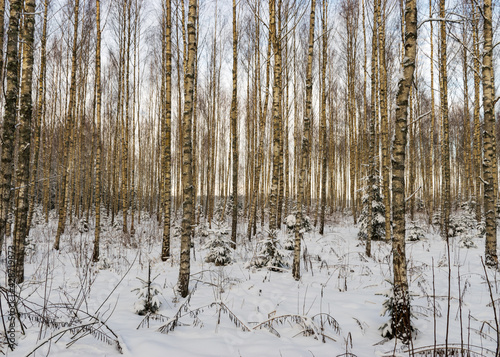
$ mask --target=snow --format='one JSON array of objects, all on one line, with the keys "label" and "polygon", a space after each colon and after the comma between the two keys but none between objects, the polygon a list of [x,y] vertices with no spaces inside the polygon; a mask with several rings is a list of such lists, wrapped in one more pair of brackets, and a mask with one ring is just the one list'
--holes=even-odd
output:
[{"label": "snow", "polygon": [[[385,341],[381,336],[381,327],[389,321],[389,316],[381,316],[384,302],[391,293],[391,263],[390,246],[380,241],[372,242],[372,258],[366,257],[364,244],[356,238],[358,229],[344,219],[325,228],[325,237],[314,231],[305,234],[301,266],[302,278],[297,282],[292,278],[290,268],[281,272],[244,267],[258,250],[256,241],[248,242],[243,224],[232,264],[218,267],[204,261],[209,249],[203,248],[206,238],[196,236],[191,263],[190,297],[183,299],[175,291],[178,275],[180,241],[172,237],[172,259],[166,263],[159,260],[162,234],[154,217],[142,220],[135,236],[124,239],[119,227],[102,232],[101,254],[107,260],[94,266],[90,263],[94,234],[92,221],[87,232],[69,226],[61,241],[61,252],[52,249],[57,220],[36,226],[31,232],[31,241],[36,249],[26,259],[26,278],[21,290],[26,305],[40,313],[45,303],[47,315],[56,320],[70,322],[75,312],[82,324],[93,322],[111,338],[113,334],[97,321],[102,321],[116,335],[125,356],[288,356],[337,356],[348,351],[359,357],[381,355],[394,350],[394,341]],[[484,240],[475,235],[471,240],[477,248],[461,248],[459,237],[450,239],[452,270],[451,277],[450,344],[460,344],[461,338],[472,345],[483,346],[483,354],[488,356],[486,349],[495,350],[497,333],[483,322],[495,325],[490,297],[481,260],[484,250]],[[433,270],[435,277],[437,326],[436,331],[438,344],[444,344],[445,338],[448,270],[445,244],[439,236],[426,227],[425,239],[407,243],[408,275],[414,317],[413,324],[418,331],[413,347],[433,346]],[[35,352],[34,356],[120,356],[116,347],[88,334],[71,345],[73,332],[67,332],[58,339],[48,338],[60,328],[41,327],[36,323],[23,318],[27,335],[16,334],[18,345],[13,352],[2,346],[7,356],[24,356],[44,341],[48,342]],[[138,327],[145,317],[137,315],[134,310],[145,291],[140,279],[147,280],[149,262],[154,286],[160,293],[153,298],[160,306],[158,313],[164,317],[163,321],[150,319],[149,326]],[[324,322],[325,343],[310,336],[302,336],[301,331],[305,326],[321,333],[320,317],[312,318],[319,313],[328,314],[339,323],[340,333]],[[252,329],[273,316],[300,316],[300,324],[288,319],[282,323],[272,322],[273,333],[267,327]],[[498,299],[500,291],[499,272],[488,270],[494,298]],[[179,326],[166,334],[157,331],[180,311]],[[462,299],[462,338],[460,334],[459,288],[458,274]],[[251,332],[246,332],[232,322],[231,315],[250,328]],[[284,252],[286,261],[291,266],[293,252]],[[277,237],[283,241],[287,235],[281,231]],[[221,308],[222,302],[230,313]],[[2,266],[5,275],[5,257]]]}]

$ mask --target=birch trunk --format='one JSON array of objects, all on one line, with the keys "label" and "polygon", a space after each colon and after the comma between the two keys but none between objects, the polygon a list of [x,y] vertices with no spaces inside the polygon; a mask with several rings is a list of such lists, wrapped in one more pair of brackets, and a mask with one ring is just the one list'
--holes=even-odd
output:
[{"label": "birch trunk", "polygon": [[483,135],[484,149],[483,170],[484,168],[484,206],[486,229],[485,258],[485,263],[490,267],[498,267],[497,244],[496,221],[496,176],[497,168],[495,123],[496,125],[494,103],[495,95],[493,59],[492,32],[492,0],[484,0],[482,12],[484,17],[483,20],[483,33],[484,39],[482,71],[483,89],[484,127]]},{"label": "birch trunk", "polygon": [[97,145],[95,176],[95,210],[96,214],[95,223],[95,227],[94,244],[92,260],[95,262],[99,261],[100,255],[99,244],[100,246],[100,240],[101,196],[101,102],[102,98],[101,79],[101,37],[100,14],[100,0],[96,0],[96,29],[97,33],[96,52],[96,75],[95,73],[96,81],[96,120],[97,120],[95,132],[95,145]]},{"label": "birch trunk", "polygon": [[408,99],[414,76],[416,53],[417,25],[417,17],[416,0],[406,0],[404,16],[405,23],[404,36],[404,59],[402,63],[403,77],[399,80],[396,101],[396,120],[393,162],[393,217],[394,226],[392,243],[393,265],[394,282],[393,287],[394,291],[393,295],[394,303],[392,310],[392,332],[394,336],[406,343],[411,340],[410,309],[410,301],[408,289],[407,268],[405,248],[405,179],[404,175],[405,165],[407,133]]},{"label": "birch trunk", "polygon": [[237,5],[236,0],[233,0],[233,6],[232,10],[233,20],[233,61],[232,78],[233,82],[231,108],[231,133],[232,141],[231,139],[232,149],[232,192],[233,198],[232,221],[231,239],[233,248],[236,248],[237,220],[238,216],[238,171],[239,167],[238,146],[238,108],[237,93],[238,95],[237,86],[237,74],[238,54],[237,50],[238,46],[237,15]]},{"label": "birch trunk", "polygon": [[22,78],[21,88],[20,109],[19,143],[17,169],[16,176],[16,184],[18,187],[16,191],[16,223],[14,241],[15,275],[15,279],[18,284],[24,282],[24,256],[26,241],[29,231],[27,224],[28,219],[29,201],[30,163],[30,150],[32,107],[32,78],[33,72],[34,50],[35,4],[35,0],[26,0],[25,7],[24,25],[22,37],[23,43]]},{"label": "birch trunk", "polygon": [[69,156],[71,144],[73,140],[74,112],[76,89],[76,76],[78,36],[79,14],[79,0],[75,0],[74,9],[74,29],[72,50],[71,71],[70,98],[67,114],[67,119],[64,142],[64,151],[62,180],[59,199],[59,213],[58,226],[54,245],[54,249],[59,250],[60,238],[64,231],[66,218],[66,193],[68,177],[71,164]]},{"label": "birch trunk", "polygon": [[163,224],[163,237],[161,259],[165,262],[170,256],[170,234],[171,218],[170,214],[171,208],[171,173],[172,169],[171,156],[171,107],[172,93],[171,84],[172,62],[171,58],[172,54],[171,49],[171,28],[172,24],[171,17],[171,0],[166,0],[165,3],[165,42],[165,89],[164,108],[163,112],[164,116],[164,128],[163,132],[164,138],[164,146],[162,151],[163,157],[163,179],[164,177],[163,190],[164,217]]},{"label": "birch trunk", "polygon": [[5,95],[5,105],[3,121],[2,140],[1,172],[0,179],[0,252],[3,246],[4,235],[9,235],[7,219],[11,203],[11,191],[14,159],[13,161],[14,149],[15,129],[17,114],[17,106],[19,90],[18,66],[19,67],[18,55],[19,22],[22,9],[22,0],[12,0],[10,6],[10,14],[8,31],[7,50],[7,79]]},{"label": "birch trunk", "polygon": [[311,0],[310,22],[309,29],[309,39],[308,54],[306,72],[306,103],[303,127],[301,156],[299,165],[300,169],[300,175],[298,179],[298,188],[297,215],[295,231],[294,252],[292,274],[295,280],[300,280],[300,258],[302,234],[302,225],[304,213],[304,204],[306,196],[305,189],[305,185],[307,178],[307,173],[306,171],[308,162],[310,146],[309,139],[310,124],[312,112],[312,69],[314,46],[314,32],[316,0]]},{"label": "birch trunk", "polygon": [[187,62],[184,81],[184,109],[182,126],[183,140],[182,184],[183,188],[183,209],[180,264],[178,284],[178,288],[182,297],[186,297],[188,293],[190,269],[190,258],[191,238],[194,220],[192,196],[193,185],[191,133],[193,106],[193,91],[196,49],[196,33],[197,11],[197,4],[196,0],[189,0],[189,7],[187,28],[188,34],[188,51]]}]

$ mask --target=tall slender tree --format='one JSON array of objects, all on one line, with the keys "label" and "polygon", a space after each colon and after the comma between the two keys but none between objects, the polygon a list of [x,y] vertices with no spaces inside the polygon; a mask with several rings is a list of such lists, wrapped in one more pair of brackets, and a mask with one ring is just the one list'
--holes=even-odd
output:
[{"label": "tall slender tree", "polygon": [[314,48],[314,32],[316,0],[311,0],[308,49],[307,65],[306,70],[306,103],[303,125],[301,156],[299,163],[300,171],[298,181],[297,215],[295,231],[294,253],[292,273],[295,280],[300,280],[300,258],[302,234],[303,234],[302,228],[304,217],[304,205],[306,197],[305,187],[310,147],[309,138],[310,125],[312,113],[312,68]]},{"label": "tall slender tree", "polygon": [[41,43],[41,52],[40,69],[38,89],[38,95],[37,114],[35,120],[35,126],[33,142],[34,142],[34,149],[31,174],[30,193],[30,204],[28,218],[28,230],[30,229],[35,205],[35,188],[37,185],[36,180],[39,163],[40,141],[42,120],[45,110],[45,99],[46,65],[47,61],[46,54],[47,32],[47,23],[49,0],[44,0],[44,10]]},{"label": "tall slender tree", "polygon": [[233,61],[232,78],[233,82],[231,108],[231,126],[232,162],[232,192],[233,198],[232,221],[231,239],[233,247],[236,247],[236,241],[238,210],[238,173],[239,169],[238,140],[238,101],[237,97],[238,93],[237,88],[238,84],[237,80],[238,60],[238,40],[237,17],[237,4],[236,0],[233,0],[233,7],[232,11],[233,17]]},{"label": "tall slender tree", "polygon": [[402,65],[402,78],[399,79],[396,100],[396,122],[394,143],[393,166],[393,218],[394,226],[392,242],[393,266],[394,281],[393,287],[392,328],[392,333],[399,339],[407,343],[411,338],[410,309],[410,299],[408,289],[407,266],[405,248],[405,177],[404,173],[405,169],[407,134],[408,101],[411,87],[413,82],[416,56],[417,24],[417,15],[416,0],[405,0],[404,15],[404,55]]},{"label": "tall slender tree", "polygon": [[346,73],[347,81],[345,89],[346,97],[345,109],[348,131],[346,127],[346,139],[348,138],[349,165],[348,169],[349,177],[350,204],[354,222],[356,225],[358,217],[357,196],[357,177],[360,174],[357,169],[357,150],[358,130],[357,111],[355,87],[356,78],[357,56],[358,15],[359,15],[357,0],[346,0],[341,3],[342,15],[344,19],[345,23],[346,38],[345,42],[346,62]]},{"label": "tall slender tree", "polygon": [[276,75],[275,82],[278,92],[278,100],[277,105],[278,119],[277,123],[278,153],[277,169],[278,175],[278,189],[276,225],[276,229],[280,229],[282,220],[283,211],[285,179],[284,160],[284,139],[285,133],[283,132],[284,126],[284,102],[287,102],[283,97],[284,88],[283,84],[285,75],[286,63],[287,63],[286,56],[283,60],[283,48],[285,48],[285,57],[286,55],[286,43],[284,43],[282,19],[283,9],[283,0],[278,0],[275,13],[277,18],[275,35],[276,45],[274,49],[275,53],[275,65],[277,59],[279,64],[279,68],[275,66],[275,70],[279,70],[279,72],[274,74]]},{"label": "tall slender tree", "polygon": [[26,240],[29,230],[27,225],[29,208],[30,157],[31,126],[32,112],[32,86],[34,51],[35,4],[35,0],[26,0],[22,36],[23,57],[22,62],[22,74],[20,108],[20,118],[18,150],[18,157],[16,177],[16,205],[14,247],[16,283],[22,283],[24,280],[24,255]]},{"label": "tall slender tree", "polygon": [[122,210],[123,220],[123,233],[127,234],[128,232],[129,189],[129,147],[129,121],[130,94],[129,96],[130,86],[129,80],[130,74],[130,54],[131,32],[131,25],[130,6],[131,0],[123,0],[123,51],[122,62],[123,66],[122,71],[122,99],[125,109],[121,108],[121,116],[122,120],[121,127],[121,172],[122,176],[121,187]]},{"label": "tall slender tree", "polygon": [[471,0],[471,4],[473,9],[472,20],[473,53],[474,61],[473,59],[474,85],[474,110],[473,108],[474,142],[473,149],[475,175],[474,185],[476,206],[476,218],[477,222],[481,222],[482,204],[483,201],[481,196],[484,195],[484,187],[481,192],[482,185],[481,178],[483,166],[482,165],[482,141],[480,117],[480,87],[481,75],[480,71],[481,63],[479,47],[479,29],[478,10],[475,2]]},{"label": "tall slender tree", "polygon": [[270,199],[270,208],[269,227],[271,231],[279,229],[281,223],[278,216],[280,211],[279,206],[279,194],[280,156],[280,148],[281,134],[280,129],[281,115],[280,111],[281,91],[281,42],[278,33],[278,28],[276,18],[276,0],[269,0],[270,26],[269,35],[269,39],[272,44],[274,55],[274,83],[273,87],[272,124],[273,128],[272,131],[273,143],[272,147],[273,151],[272,168],[272,179]]},{"label": "tall slender tree", "polygon": [[19,25],[22,8],[22,0],[12,0],[10,6],[10,10],[7,45],[7,80],[5,94],[5,105],[3,121],[2,140],[2,146],[0,185],[0,252],[3,246],[4,235],[10,235],[10,227],[7,231],[7,218],[11,202],[11,189],[14,159],[13,161],[14,150],[15,130],[17,115],[17,107],[19,92],[19,87],[18,70],[19,64],[18,55]]},{"label": "tall slender tree", "polygon": [[4,25],[5,9],[5,0],[0,0],[0,80],[2,91],[3,93],[4,83],[4,29],[5,23]]},{"label": "tall slender tree", "polygon": [[187,28],[188,34],[188,45],[187,62],[184,80],[184,111],[182,123],[183,143],[182,179],[183,195],[183,210],[180,261],[180,266],[178,284],[179,291],[182,297],[186,297],[188,295],[190,268],[190,255],[192,228],[194,221],[194,216],[191,190],[193,190],[191,133],[193,106],[193,93],[194,75],[196,56],[196,33],[197,11],[197,0],[189,0],[189,7]]},{"label": "tall slender tree", "polygon": [[321,141],[322,143],[322,149],[321,153],[322,157],[321,196],[320,228],[319,232],[322,236],[324,234],[327,192],[326,190],[328,154],[328,142],[326,122],[327,113],[326,112],[326,99],[327,95],[326,80],[327,56],[328,48],[327,44],[328,42],[328,28],[327,24],[328,18],[327,14],[328,12],[328,4],[327,0],[323,0],[322,23],[322,59],[321,64],[322,68],[321,87],[322,85],[321,98],[321,118],[320,133],[322,133]]},{"label": "tall slender tree", "polygon": [[[469,43],[468,39],[469,35],[468,31],[469,29],[465,21],[462,25],[462,39],[464,43],[462,51],[463,86],[464,86],[463,100],[464,102],[463,111],[464,135],[463,143],[464,151],[464,175],[463,194],[465,200],[469,201],[471,197],[472,170],[471,167],[471,138],[470,121],[469,98],[468,80],[469,76],[468,65],[468,48]],[[466,10],[466,3],[464,0],[463,6]]]},{"label": "tall slender tree", "polygon": [[71,144],[73,141],[74,129],[73,131],[75,108],[76,86],[77,56],[78,42],[79,14],[79,0],[75,0],[74,7],[74,17],[73,40],[71,55],[71,70],[70,99],[66,115],[67,117],[65,132],[64,136],[63,169],[59,200],[59,210],[58,225],[54,245],[54,249],[59,250],[61,236],[64,231],[67,211],[68,208],[66,203],[67,199],[67,193],[69,178],[69,174],[72,165],[72,161],[69,156]]},{"label": "tall slender tree", "polygon": [[391,234],[391,224],[390,193],[389,189],[390,185],[390,159],[389,130],[387,106],[387,78],[386,57],[385,48],[386,44],[385,23],[385,0],[376,0],[378,8],[377,28],[378,30],[378,71],[379,71],[380,101],[381,140],[382,144],[382,166],[381,170],[382,176],[382,186],[383,200],[385,208],[385,226],[386,238],[389,242]]},{"label": "tall slender tree", "polygon": [[165,16],[165,23],[164,30],[165,36],[163,40],[165,44],[164,59],[165,71],[164,75],[165,95],[162,113],[164,117],[163,126],[164,144],[162,152],[163,158],[163,205],[164,203],[163,212],[163,238],[161,259],[164,261],[168,259],[170,255],[170,232],[171,218],[170,214],[171,208],[171,172],[172,168],[171,157],[171,108],[172,92],[171,88],[172,84],[171,74],[172,70],[171,33],[171,28],[172,24],[171,17],[171,0],[165,0],[164,4]]},{"label": "tall slender tree", "polygon": [[96,0],[96,30],[97,34],[96,51],[96,71],[95,75],[96,89],[96,114],[95,143],[97,146],[95,169],[95,226],[94,245],[92,258],[93,262],[99,261],[100,255],[99,247],[100,243],[100,235],[101,225],[100,221],[101,215],[101,164],[101,104],[102,97],[101,78],[101,36],[100,13],[100,0]]},{"label": "tall slender tree", "polygon": [[[443,139],[442,144],[442,179],[442,221],[443,235],[447,241],[448,240],[448,234],[449,219],[451,208],[450,189],[451,191],[450,178],[450,150],[449,127],[448,102],[448,87],[447,64],[447,57],[446,22],[441,20],[440,27],[440,59],[439,63],[440,73],[440,101]],[[439,6],[441,18],[445,19],[445,0],[440,0]]]},{"label": "tall slender tree", "polygon": [[496,123],[494,106],[495,100],[494,70],[493,63],[493,46],[492,41],[493,37],[492,22],[492,0],[484,0],[482,9],[483,19],[483,38],[484,42],[483,53],[482,73],[483,93],[484,123],[483,137],[484,145],[484,157],[483,161],[484,177],[484,205],[486,232],[485,255],[485,263],[490,267],[498,267],[496,220],[496,182],[497,174],[496,138],[495,129]]},{"label": "tall slender tree", "polygon": [[[259,98],[258,108],[259,124],[258,135],[259,139],[258,144],[258,151],[257,164],[255,170],[255,194],[253,197],[251,205],[251,218],[249,223],[247,236],[249,240],[253,229],[255,235],[257,216],[257,202],[259,198],[259,193],[263,192],[264,183],[262,166],[264,162],[264,143],[267,108],[269,93],[266,89],[263,103]],[[260,55],[259,51],[260,37],[260,22],[258,18],[260,17],[260,5],[259,1],[256,1],[256,37],[255,41],[256,51],[256,76],[257,86],[256,90],[260,96],[261,79],[260,74]],[[269,87],[270,74],[269,69],[270,67],[271,45],[270,41],[268,44],[267,55],[268,59],[266,62],[266,88]],[[264,216],[260,217],[264,222]],[[261,202],[261,206],[263,206],[263,202]]]},{"label": "tall slender tree", "polygon": [[[428,211],[429,218],[428,219],[431,224],[435,205],[434,200],[435,192],[435,186],[434,182],[435,176],[434,172],[435,168],[434,162],[435,160],[435,123],[435,103],[434,80],[434,51],[433,38],[434,34],[433,27],[433,21],[430,21],[430,34],[429,38],[430,44],[430,81],[431,103],[430,114],[431,118],[430,135],[430,159],[428,162],[428,183],[430,187],[429,192],[430,198],[428,201],[429,208]],[[429,18],[432,18],[432,0],[429,0]]]},{"label": "tall slender tree", "polygon": [[369,124],[369,169],[368,192],[369,198],[368,202],[369,222],[367,234],[366,254],[371,257],[371,241],[375,239],[375,224],[374,204],[379,193],[378,177],[376,173],[377,169],[377,161],[375,153],[376,147],[375,130],[377,118],[377,105],[376,101],[377,95],[377,78],[376,73],[378,58],[377,54],[378,28],[377,20],[379,8],[375,3],[373,17],[374,17],[372,37],[371,73],[371,96]]}]

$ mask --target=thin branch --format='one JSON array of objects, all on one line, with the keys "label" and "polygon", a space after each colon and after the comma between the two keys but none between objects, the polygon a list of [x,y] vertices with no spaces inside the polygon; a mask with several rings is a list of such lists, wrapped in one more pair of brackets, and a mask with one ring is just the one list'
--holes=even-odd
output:
[{"label": "thin branch", "polygon": [[428,22],[435,22],[433,21],[439,22],[458,23],[462,23],[462,20],[454,20],[443,18],[426,18],[428,19],[424,19],[417,27],[417,30],[424,24]]},{"label": "thin branch", "polygon": [[483,184],[488,185],[489,185],[489,182],[486,181],[480,176],[477,177],[482,181]]},{"label": "thin branch", "polygon": [[485,17],[485,16],[483,12],[482,6],[483,5],[479,4],[477,0],[472,0],[475,4],[475,5],[479,11],[479,12],[483,18],[484,21]]},{"label": "thin branch", "polygon": [[432,113],[431,112],[430,110],[429,112],[427,112],[421,115],[416,119],[410,123],[408,124],[411,125],[412,125],[422,119]]},{"label": "thin branch", "polygon": [[496,309],[493,296],[491,285],[483,258],[484,257],[481,257],[481,261],[485,275],[492,304],[493,313],[496,327],[497,339],[496,353],[494,354],[499,357],[500,351],[500,327]]},{"label": "thin branch", "polygon": [[407,202],[419,191],[422,187],[423,186],[419,186],[419,188],[414,192],[407,198],[406,198],[405,202]]},{"label": "thin branch", "polygon": [[25,356],[27,357],[33,354],[34,352],[57,336],[65,333],[74,329],[87,327],[95,324],[98,323],[97,321],[77,326],[71,326],[60,330],[53,334],[38,345],[29,353]]}]

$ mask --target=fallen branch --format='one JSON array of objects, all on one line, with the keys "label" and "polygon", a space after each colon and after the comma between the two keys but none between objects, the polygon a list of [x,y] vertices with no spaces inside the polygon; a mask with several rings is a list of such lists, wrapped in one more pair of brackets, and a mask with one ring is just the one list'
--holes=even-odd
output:
[{"label": "fallen branch", "polygon": [[98,322],[93,322],[89,323],[77,326],[69,327],[60,330],[51,335],[51,336],[46,338],[40,343],[29,353],[25,356],[27,357],[31,355],[37,350],[47,343],[51,341],[52,339],[69,331],[71,331],[76,328],[82,328],[90,326],[97,323]]}]

